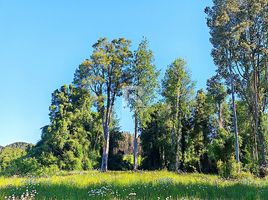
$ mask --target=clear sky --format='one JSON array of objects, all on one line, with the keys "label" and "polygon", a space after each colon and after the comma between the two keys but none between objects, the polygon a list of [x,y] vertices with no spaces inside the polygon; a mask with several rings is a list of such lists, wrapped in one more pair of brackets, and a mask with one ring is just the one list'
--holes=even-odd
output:
[{"label": "clear sky", "polygon": [[[147,37],[155,56],[155,65],[164,72],[165,68],[176,58],[180,57],[186,60],[192,73],[192,79],[197,82],[197,89],[205,87],[206,80],[214,73],[215,69],[210,53],[211,49],[208,30],[203,9],[211,4],[211,0],[170,0],[166,1],[160,0],[83,0],[72,1],[68,0],[48,0],[44,1],[28,0],[0,0],[0,145],[4,145],[18,141],[22,141],[36,143],[40,138],[40,127],[49,123],[48,110],[51,100],[51,93],[62,85],[71,83],[75,69],[84,59],[89,57],[92,50],[91,45],[100,37],[106,37],[110,39],[122,37],[132,40],[132,48],[135,49],[143,36]],[[133,131],[133,122],[130,114],[122,105],[117,105],[117,113],[121,120],[121,130]]]}]

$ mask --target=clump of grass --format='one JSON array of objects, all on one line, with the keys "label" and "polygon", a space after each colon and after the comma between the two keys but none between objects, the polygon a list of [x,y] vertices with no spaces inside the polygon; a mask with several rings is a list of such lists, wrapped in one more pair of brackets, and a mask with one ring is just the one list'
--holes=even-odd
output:
[{"label": "clump of grass", "polygon": [[32,179],[28,179],[30,180],[25,180],[23,184],[19,187],[12,187],[12,184],[6,188],[8,192],[8,194],[3,198],[6,200],[31,200],[35,199],[36,195],[38,194],[36,189],[35,188],[36,186],[34,182],[32,182]]},{"label": "clump of grass", "polygon": [[[138,172],[112,172],[103,173],[96,171],[90,171],[88,172],[74,172],[70,173],[64,172],[58,175],[49,177],[31,178],[19,178],[14,177],[12,178],[0,177],[0,199],[23,199],[21,195],[26,194],[27,188],[29,199],[106,199],[183,199],[265,199],[268,195],[268,181],[255,178],[250,178],[235,180],[226,180],[214,175],[192,174],[180,174],[164,171],[154,171],[148,172],[144,171]],[[29,195],[33,191],[33,197]]]}]

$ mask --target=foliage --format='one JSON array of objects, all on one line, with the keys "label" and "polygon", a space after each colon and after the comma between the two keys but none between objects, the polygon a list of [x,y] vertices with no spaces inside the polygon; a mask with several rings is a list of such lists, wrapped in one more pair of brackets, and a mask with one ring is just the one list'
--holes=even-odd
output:
[{"label": "foliage", "polygon": [[184,137],[182,132],[183,126],[183,120],[186,120],[189,116],[191,112],[191,108],[192,102],[194,84],[191,80],[190,74],[187,68],[184,60],[180,59],[176,59],[167,69],[164,77],[162,83],[162,94],[166,102],[167,107],[170,112],[169,120],[170,119],[172,123],[171,139],[171,143],[172,148],[171,153],[173,157],[171,161],[172,162],[171,167],[172,169],[177,171],[181,166],[180,163],[181,159],[180,152],[182,147],[182,143],[181,139]]},{"label": "foliage", "polygon": [[236,162],[234,156],[230,156],[232,157],[228,160],[224,162],[223,163],[220,159],[217,163],[217,167],[219,175],[224,178],[237,178],[239,176],[240,164]]},{"label": "foliage", "polygon": [[118,122],[119,121],[115,120],[113,122],[113,127],[110,132],[111,136],[110,134],[111,139],[110,139],[108,163],[109,170],[129,170],[133,167],[132,166],[128,161],[124,159],[124,152],[118,149],[119,145],[120,142],[123,141],[124,137],[118,126]]},{"label": "foliage", "polygon": [[144,112],[148,106],[152,104],[156,95],[156,88],[158,84],[157,79],[159,74],[156,70],[156,68],[153,64],[153,55],[152,51],[148,49],[148,42],[145,38],[139,45],[138,49],[134,52],[133,65],[131,69],[132,73],[132,77],[131,86],[127,90],[127,95],[126,95],[130,110],[134,112],[134,123],[135,127],[134,134],[134,147],[133,151],[134,159],[134,170],[137,170],[138,166],[138,133],[140,128],[145,124],[148,117],[148,113]]},{"label": "foliage", "polygon": [[267,70],[267,54],[268,50],[267,41],[267,12],[268,0],[259,1],[251,0],[247,1],[233,0],[235,1],[224,0],[222,1],[214,0],[212,7],[205,9],[208,16],[207,21],[211,36],[211,42],[213,46],[212,55],[218,68],[217,72],[226,80],[226,84],[232,88],[233,92],[237,93],[246,105],[248,113],[250,113],[251,129],[251,138],[254,138],[251,147],[253,163],[259,163],[260,170],[267,167],[267,148],[261,122],[263,113],[267,113],[267,101],[268,103],[267,86],[268,75]]},{"label": "foliage", "polygon": [[166,120],[168,115],[165,104],[157,104],[149,108],[145,111],[150,113],[150,121],[142,128],[141,135],[142,157],[143,157],[141,167],[144,169],[162,169],[170,167],[171,157],[170,158],[171,145],[170,141],[172,136],[168,133],[171,129],[170,125],[170,121]]},{"label": "foliage", "polygon": [[37,143],[37,144],[30,153],[33,158],[35,157],[41,165],[48,167],[51,165],[57,165],[59,169],[68,170],[73,170],[90,169],[95,160],[90,160],[90,152],[94,153],[99,151],[101,146],[98,141],[101,141],[101,132],[97,128],[100,126],[97,114],[91,111],[92,100],[90,94],[85,90],[71,86],[73,85],[68,86],[64,85],[60,89],[55,91],[52,96],[52,104],[50,107],[50,125],[46,126],[42,128],[42,136],[41,141]]},{"label": "foliage", "polygon": [[211,104],[210,100],[207,95],[203,90],[199,90],[196,95],[193,114],[193,129],[190,138],[188,142],[188,158],[186,161],[191,163],[191,165],[194,171],[203,172],[207,173],[207,172],[211,171],[211,167],[210,162],[208,159],[208,146],[210,142],[211,138],[211,117],[213,114],[213,107]]},{"label": "foliage", "polygon": [[27,152],[24,150],[18,148],[4,147],[0,152],[0,173],[5,173],[7,169],[8,171],[9,169],[11,164],[17,159],[22,157],[26,155]]},{"label": "foliage", "polygon": [[[139,164],[139,169],[152,170],[166,169],[181,172],[219,173],[220,176],[227,178],[237,178],[246,177],[252,173],[261,176],[267,176],[268,168],[266,164],[267,154],[266,150],[267,142],[268,125],[267,105],[268,99],[266,55],[265,51],[266,47],[261,47],[255,39],[264,44],[264,38],[266,31],[260,27],[266,25],[265,14],[268,10],[259,6],[265,6],[268,2],[215,0],[212,7],[206,9],[213,47],[212,55],[217,66],[216,74],[207,80],[207,90],[199,90],[194,95],[194,83],[184,60],[178,58],[168,66],[162,80],[161,94],[156,94],[159,73],[153,63],[154,59],[152,51],[148,47],[148,42],[145,38],[133,53],[130,49],[130,41],[122,38],[109,41],[105,38],[99,39],[93,46],[93,51],[89,59],[85,60],[75,72],[74,85],[64,85],[53,92],[51,104],[49,111],[50,123],[42,128],[41,140],[35,145],[23,143],[16,143],[0,148],[0,174],[5,175],[45,175],[59,173],[63,171],[85,171],[90,169],[113,170],[137,170]],[[129,106],[134,115],[135,125],[135,131],[133,135],[121,131],[116,118],[115,100],[122,95],[125,90]],[[249,44],[248,36],[252,36],[254,45]],[[264,37],[259,38],[254,34],[254,30],[259,34]],[[251,25],[255,18],[257,28]],[[244,7],[248,8],[249,13],[245,13]],[[252,17],[248,22],[246,17]],[[231,101],[227,95],[231,94]],[[155,102],[156,96],[159,101]]]},{"label": "foliage", "polygon": [[132,78],[130,86],[127,90],[127,94],[126,96],[131,110],[135,112],[142,123],[142,115],[147,115],[143,111],[143,109],[152,104],[156,95],[156,88],[158,84],[157,80],[159,73],[156,69],[155,65],[153,63],[154,59],[153,55],[152,50],[148,49],[148,42],[145,38],[139,45],[138,49],[134,52],[133,59],[133,65],[131,69],[132,74]]}]

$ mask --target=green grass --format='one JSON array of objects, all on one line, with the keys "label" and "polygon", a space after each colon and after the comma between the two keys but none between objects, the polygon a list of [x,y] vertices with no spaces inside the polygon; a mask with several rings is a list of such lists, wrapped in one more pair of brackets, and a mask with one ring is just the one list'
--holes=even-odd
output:
[{"label": "green grass", "polygon": [[259,179],[250,178],[238,180],[225,180],[213,175],[191,174],[177,174],[164,171],[142,172],[110,172],[104,173],[93,171],[80,173],[61,173],[60,175],[40,178],[19,178],[14,177],[10,178],[0,177],[0,199],[5,199],[5,197],[12,196],[19,197],[27,188],[29,192],[36,191],[35,199],[75,199],[79,200],[88,199],[156,199],[244,199],[268,199],[268,181]]}]

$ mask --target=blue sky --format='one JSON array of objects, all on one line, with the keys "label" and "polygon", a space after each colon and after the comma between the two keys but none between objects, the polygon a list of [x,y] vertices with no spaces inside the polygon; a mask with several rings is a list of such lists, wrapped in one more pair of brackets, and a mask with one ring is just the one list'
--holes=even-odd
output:
[{"label": "blue sky", "polygon": [[[167,1],[159,0],[115,0],[111,1],[105,0],[87,0],[83,1],[53,0],[40,1],[32,0],[0,0],[0,145],[5,145],[17,141],[22,141],[36,143],[40,138],[40,127],[49,123],[48,110],[51,100],[51,93],[62,85],[71,83],[75,69],[84,59],[89,57],[91,50],[91,45],[100,37],[106,37],[110,39],[122,37],[132,40],[132,48],[135,49],[143,36],[147,37],[155,56],[155,65],[164,72],[165,68],[176,58],[180,57],[186,60],[192,73],[192,79],[197,82],[197,89],[205,87],[206,80],[214,73],[215,69],[210,53],[211,49],[204,11],[205,7],[211,5],[211,0],[189,0],[185,1],[171,0]],[[124,107],[117,105],[117,115],[121,118],[121,130],[133,131],[133,124],[131,115]]]}]

